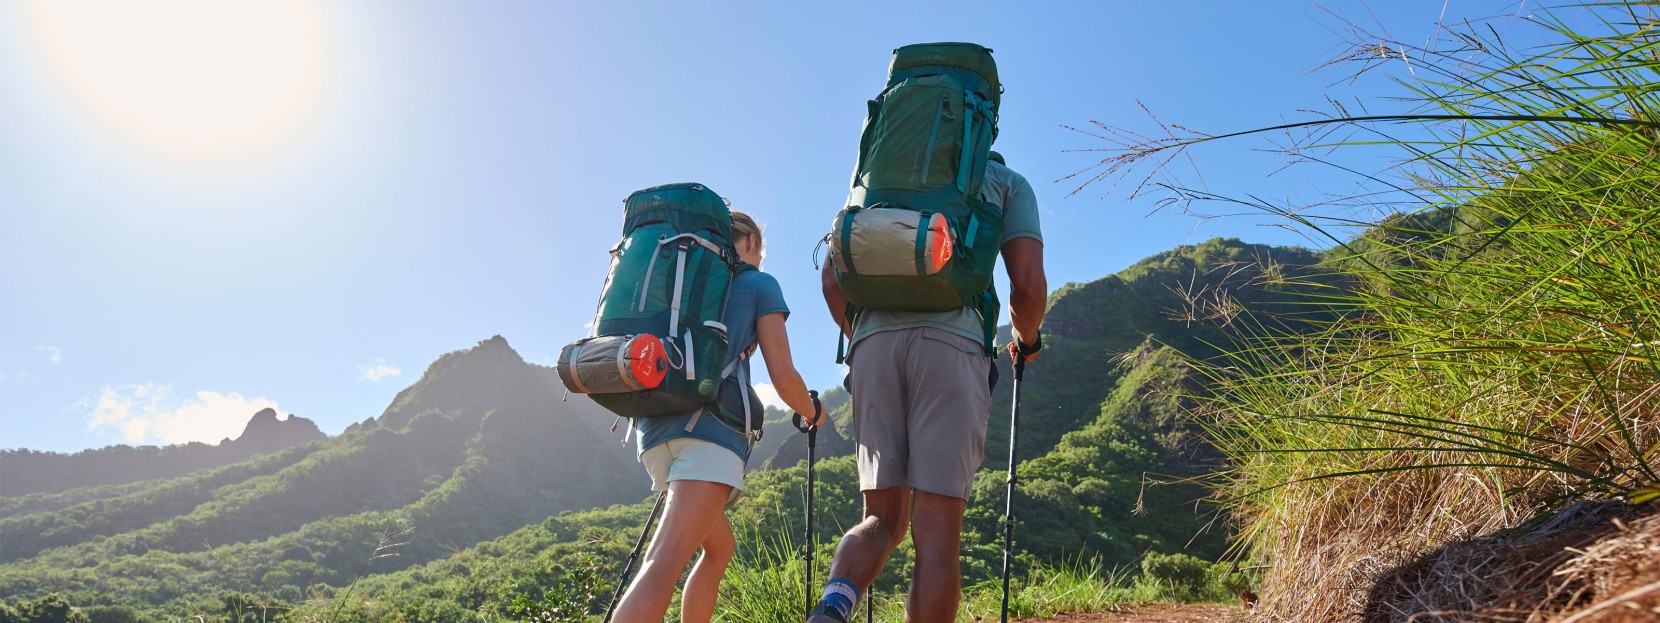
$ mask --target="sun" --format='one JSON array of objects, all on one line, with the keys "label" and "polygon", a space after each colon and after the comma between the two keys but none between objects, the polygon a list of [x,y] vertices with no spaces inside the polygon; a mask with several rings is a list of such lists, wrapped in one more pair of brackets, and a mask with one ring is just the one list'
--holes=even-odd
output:
[{"label": "sun", "polygon": [[322,5],[309,1],[147,0],[143,2],[75,0],[42,0],[24,3],[23,16],[30,43],[55,83],[104,127],[158,154],[184,159],[214,161],[266,151],[297,135],[317,113],[327,84],[328,32]]}]

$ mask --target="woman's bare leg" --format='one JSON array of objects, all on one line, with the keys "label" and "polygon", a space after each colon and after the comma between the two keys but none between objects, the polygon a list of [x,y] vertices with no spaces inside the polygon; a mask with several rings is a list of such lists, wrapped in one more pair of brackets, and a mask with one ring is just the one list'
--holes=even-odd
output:
[{"label": "woman's bare leg", "polygon": [[619,604],[614,620],[620,623],[657,623],[661,621],[671,601],[675,584],[695,550],[704,542],[717,523],[725,525],[724,506],[732,490],[730,485],[698,480],[677,480],[669,483],[669,491],[661,526],[653,537],[638,573]]},{"label": "woman's bare leg", "polygon": [[711,621],[718,594],[719,584],[735,550],[735,539],[728,521],[723,512],[716,525],[712,526],[702,544],[702,553],[687,580],[682,594],[681,623],[707,623]]}]

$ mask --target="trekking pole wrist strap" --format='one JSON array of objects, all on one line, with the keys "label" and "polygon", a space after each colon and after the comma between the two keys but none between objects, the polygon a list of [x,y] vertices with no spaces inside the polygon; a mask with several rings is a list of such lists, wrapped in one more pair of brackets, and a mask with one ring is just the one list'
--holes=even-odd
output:
[{"label": "trekking pole wrist strap", "polygon": [[1017,353],[1023,357],[1035,354],[1042,349],[1042,337],[1040,332],[1031,344],[1022,343],[1016,340]]},{"label": "trekking pole wrist strap", "polygon": [[802,432],[813,432],[818,426],[812,423],[818,421],[821,417],[823,413],[823,407],[818,394],[817,390],[808,390],[810,401],[812,402],[814,411],[810,421],[799,412],[795,412],[793,416],[795,426]]}]

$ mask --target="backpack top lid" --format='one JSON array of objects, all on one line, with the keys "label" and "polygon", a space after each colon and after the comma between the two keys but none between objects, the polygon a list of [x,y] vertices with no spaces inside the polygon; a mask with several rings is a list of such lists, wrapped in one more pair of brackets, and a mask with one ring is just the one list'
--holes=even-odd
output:
[{"label": "backpack top lid", "polygon": [[[991,49],[973,43],[951,42],[909,44],[896,49],[889,70],[889,85],[914,76],[942,73],[939,68],[952,68],[964,70],[983,81],[983,85],[969,84],[983,97],[989,98],[995,104],[1000,104],[1000,96],[1002,91]],[[968,85],[972,80],[962,80]],[[959,80],[963,77],[959,72]]]},{"label": "backpack top lid", "polygon": [[731,236],[731,215],[726,200],[700,183],[678,183],[658,186],[636,191],[625,199],[625,219],[623,230],[625,236],[640,226],[655,222],[672,223],[679,232],[690,232],[702,229],[709,230],[724,238],[723,243],[729,243]]}]

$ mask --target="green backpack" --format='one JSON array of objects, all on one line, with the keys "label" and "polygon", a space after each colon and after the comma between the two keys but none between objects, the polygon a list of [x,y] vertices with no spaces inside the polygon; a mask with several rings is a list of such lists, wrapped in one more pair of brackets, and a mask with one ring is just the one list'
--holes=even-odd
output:
[{"label": "green backpack", "polygon": [[[747,379],[734,379],[733,374],[741,357],[726,365],[729,346],[726,328],[722,322],[731,283],[737,274],[755,268],[741,261],[732,243],[730,210],[722,197],[698,183],[681,183],[639,190],[626,198],[622,240],[611,250],[612,262],[597,309],[593,335],[563,347],[556,368],[564,385],[573,392],[587,394],[597,403],[619,415],[630,418],[682,414],[714,406],[724,419],[736,419],[747,428],[759,427],[759,399],[747,390]],[[738,400],[722,400],[723,387],[736,390]]]},{"label": "green backpack", "polygon": [[847,205],[837,214],[828,237],[836,279],[849,300],[848,318],[854,319],[861,308],[931,312],[970,307],[980,314],[987,352],[992,354],[1000,306],[993,288],[993,270],[1000,250],[1003,222],[1002,207],[988,202],[980,193],[988,155],[994,136],[1001,91],[991,50],[971,43],[931,43],[905,46],[895,50],[886,88],[869,103]]}]

